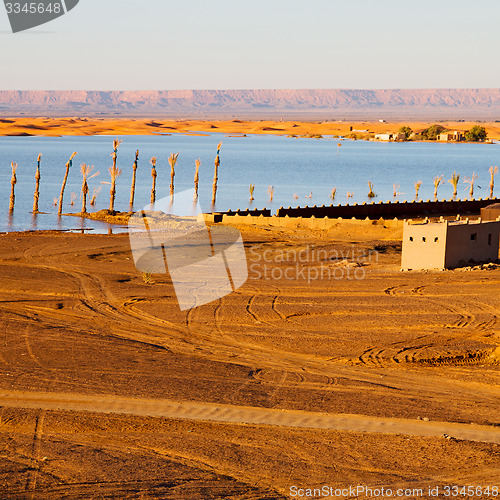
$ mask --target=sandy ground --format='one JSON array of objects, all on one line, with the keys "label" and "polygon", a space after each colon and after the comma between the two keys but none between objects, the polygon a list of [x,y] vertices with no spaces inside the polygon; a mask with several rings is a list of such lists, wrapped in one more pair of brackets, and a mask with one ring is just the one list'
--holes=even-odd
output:
[{"label": "sandy ground", "polygon": [[[250,269],[249,281],[234,294],[197,309],[180,313],[169,275],[153,275],[151,284],[134,268],[127,235],[110,236],[45,233],[0,235],[0,485],[1,498],[200,498],[268,499],[291,497],[291,487],[358,486],[423,489],[423,495],[407,494],[398,498],[430,498],[429,486],[497,486],[500,475],[500,376],[500,270],[400,273],[400,235],[379,225],[374,232],[354,228],[322,232],[242,228]],[[295,262],[298,251],[309,258]],[[469,498],[492,498],[482,493]],[[325,274],[311,280],[320,268]]]},{"label": "sandy ground", "polygon": [[[435,122],[318,122],[244,121],[239,120],[225,121],[204,121],[186,120],[182,121],[166,120],[136,119],[56,118],[5,118],[0,120],[0,136],[55,136],[112,135],[144,135],[182,133],[187,134],[214,132],[229,134],[266,134],[308,136],[315,135],[329,135],[344,136],[349,134],[352,127],[354,133],[360,137],[365,136],[368,132],[375,133],[397,132],[401,126],[406,125],[416,132],[420,132]],[[478,122],[439,122],[444,128],[465,132]],[[500,123],[481,123],[487,130],[489,139],[500,140]]]}]

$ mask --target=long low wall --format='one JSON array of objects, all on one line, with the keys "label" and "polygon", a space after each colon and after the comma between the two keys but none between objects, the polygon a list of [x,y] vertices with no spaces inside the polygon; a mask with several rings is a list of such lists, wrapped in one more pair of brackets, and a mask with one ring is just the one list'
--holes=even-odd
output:
[{"label": "long low wall", "polygon": [[480,213],[481,209],[493,203],[498,203],[500,199],[459,200],[426,201],[394,202],[367,203],[348,205],[338,205],[289,208],[280,208],[277,212],[277,217],[299,217],[308,218],[313,216],[317,218],[333,218],[380,219],[407,218],[431,215],[459,215]]},{"label": "long low wall", "polygon": [[230,211],[222,213],[225,215],[231,216],[235,215],[250,216],[259,216],[261,215],[266,217],[270,217],[272,215],[270,209],[263,208],[265,209],[255,209],[251,210],[247,209],[243,211],[239,210],[235,211]]},{"label": "long low wall", "polygon": [[347,220],[343,219],[321,218],[317,218],[314,216],[305,218],[301,217],[291,217],[287,216],[283,217],[273,216],[267,217],[262,215],[258,216],[244,215],[234,214],[236,215],[219,214],[220,218],[214,217],[214,214],[204,214],[204,220],[211,223],[218,222],[235,225],[243,224],[248,225],[279,227],[286,229],[297,229],[328,230],[340,226],[353,225],[357,227],[368,227],[379,226],[386,229],[402,229],[404,224],[402,220],[361,220],[351,219]]}]

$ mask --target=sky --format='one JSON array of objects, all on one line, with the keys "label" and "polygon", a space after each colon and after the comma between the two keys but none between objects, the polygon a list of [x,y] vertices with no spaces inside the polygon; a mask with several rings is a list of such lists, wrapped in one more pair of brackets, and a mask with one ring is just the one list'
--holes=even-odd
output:
[{"label": "sky", "polygon": [[497,53],[500,46],[500,0],[462,1],[342,0],[80,0],[79,4],[63,17],[27,32],[12,34],[5,8],[0,4],[0,90],[130,90],[292,88],[500,88],[500,66]]}]

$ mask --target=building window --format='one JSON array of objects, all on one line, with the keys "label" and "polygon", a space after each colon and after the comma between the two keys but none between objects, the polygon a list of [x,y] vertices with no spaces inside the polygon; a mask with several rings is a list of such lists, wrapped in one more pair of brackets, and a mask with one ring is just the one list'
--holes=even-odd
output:
[{"label": "building window", "polygon": [[413,237],[410,236],[409,239],[409,241],[413,242],[414,241]]},{"label": "building window", "polygon": [[477,233],[472,233],[470,238],[472,242],[473,241],[477,241]]},{"label": "building window", "polygon": [[490,234],[492,233],[488,234],[488,245],[491,246],[492,244],[492,234]]},{"label": "building window", "polygon": [[438,236],[437,238],[436,236],[434,239],[434,242],[438,242],[439,240]]},{"label": "building window", "polygon": [[422,237],[422,241],[425,242],[426,242],[426,237]]}]

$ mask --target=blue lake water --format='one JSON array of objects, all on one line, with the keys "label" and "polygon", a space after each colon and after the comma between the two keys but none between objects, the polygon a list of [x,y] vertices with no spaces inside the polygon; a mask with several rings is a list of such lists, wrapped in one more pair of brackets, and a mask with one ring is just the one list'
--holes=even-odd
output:
[{"label": "blue lake water", "polygon": [[[170,136],[125,136],[118,152],[118,166],[123,171],[117,183],[116,210],[128,210],[132,166],[136,149],[140,150],[135,209],[141,208],[149,203],[152,178],[149,160],[153,155],[158,158],[157,168],[158,174],[157,199],[168,195],[170,180],[169,154],[180,152],[175,179],[176,191],[192,189],[196,158],[201,158],[200,181],[200,200],[204,209],[209,211],[214,169],[214,159],[218,141],[223,140],[216,209],[222,211],[230,209],[269,208],[275,211],[282,206],[324,205],[368,202],[368,180],[373,182],[377,201],[393,200],[393,184],[400,184],[398,201],[414,199],[414,182],[422,181],[420,199],[433,198],[433,177],[442,174],[447,181],[455,170],[461,175],[458,198],[468,197],[468,187],[461,180],[474,172],[479,175],[475,190],[475,197],[487,197],[489,193],[489,166],[500,164],[500,145],[494,144],[386,143],[359,141],[342,141],[342,146],[338,147],[338,139],[310,139],[255,135],[244,137],[230,137],[220,134],[189,136],[175,134]],[[38,137],[0,137],[0,232],[39,229],[87,229],[97,233],[109,231],[106,224],[69,217],[58,218],[54,200],[59,194],[67,160],[73,151],[77,152],[65,191],[64,213],[78,213],[81,207],[80,199],[70,206],[72,192],[80,196],[81,182],[80,163],[93,164],[100,175],[89,182],[91,196],[95,188],[101,187],[96,206],[88,210],[100,210],[109,206],[109,185],[101,182],[109,182],[113,136],[48,138]],[[35,218],[31,215],[35,182],[36,158],[42,152],[40,201],[39,210],[44,213]],[[11,217],[8,213],[11,170],[10,161],[18,163],[15,212]],[[446,182],[439,190],[439,199],[452,198],[452,186]],[[254,203],[249,203],[249,184],[255,184]],[[274,186],[274,201],[270,202],[267,192],[270,185]],[[333,187],[338,188],[334,202],[329,196]],[[354,193],[353,198],[347,199],[346,192]]]}]

